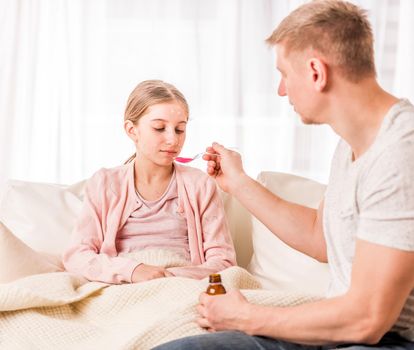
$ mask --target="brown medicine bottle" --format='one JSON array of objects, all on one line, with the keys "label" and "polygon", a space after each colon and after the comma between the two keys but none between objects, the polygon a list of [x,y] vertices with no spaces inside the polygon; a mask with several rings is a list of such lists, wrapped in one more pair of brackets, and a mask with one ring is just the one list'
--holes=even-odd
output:
[{"label": "brown medicine bottle", "polygon": [[225,288],[224,287],[221,282],[221,275],[219,274],[210,274],[209,277],[209,285],[207,288],[206,293],[210,295],[214,295],[225,294],[226,292]]}]

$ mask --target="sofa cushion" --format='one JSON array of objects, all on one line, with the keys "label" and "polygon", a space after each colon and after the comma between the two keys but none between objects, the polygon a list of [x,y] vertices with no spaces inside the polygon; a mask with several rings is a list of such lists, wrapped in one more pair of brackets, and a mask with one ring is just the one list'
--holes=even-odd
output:
[{"label": "sofa cushion", "polygon": [[59,257],[52,255],[36,252],[22,242],[10,232],[10,230],[0,221],[0,283],[8,283],[20,278],[35,274],[51,272],[64,271]]},{"label": "sofa cushion", "polygon": [[240,204],[235,198],[223,192],[222,195],[225,210],[236,253],[237,264],[243,268],[247,267],[251,259],[253,251],[252,242],[252,216],[245,207]]},{"label": "sofa cushion", "polygon": [[19,239],[34,250],[54,254],[61,254],[67,245],[69,237],[82,204],[82,194],[84,181],[70,186],[65,186],[53,184],[28,182],[15,180],[9,180],[2,190],[2,194],[0,202],[0,219],[13,233]]},{"label": "sofa cushion", "polygon": [[[260,222],[253,217],[252,224],[253,255],[247,270],[260,280],[264,289],[306,290],[311,294],[324,295],[329,283],[329,272],[328,265],[317,261],[285,244]],[[258,177],[258,181],[271,191],[286,200],[311,207],[316,208],[323,196],[325,186],[314,181],[294,175],[271,172],[262,172]]]}]

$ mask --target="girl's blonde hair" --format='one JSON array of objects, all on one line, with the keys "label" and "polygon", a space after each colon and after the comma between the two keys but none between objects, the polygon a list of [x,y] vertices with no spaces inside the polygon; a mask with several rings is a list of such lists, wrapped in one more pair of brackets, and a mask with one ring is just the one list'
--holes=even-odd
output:
[{"label": "girl's blonde hair", "polygon": [[[189,112],[188,104],[183,94],[173,85],[160,80],[146,80],[139,83],[131,93],[128,99],[124,115],[124,121],[129,120],[136,126],[141,117],[147,112],[148,108],[156,104],[172,102],[179,102],[184,109],[188,118]],[[125,163],[126,164],[132,161],[136,156],[135,152]]]},{"label": "girl's blonde hair", "polygon": [[266,41],[269,45],[284,44],[287,54],[291,51],[302,51],[308,48],[314,49],[326,57],[329,63],[340,71],[344,77],[353,82],[357,82],[366,77],[376,75],[374,60],[373,35],[371,26],[368,20],[366,11],[349,2],[337,0],[315,0],[301,6],[292,12],[283,20]]}]

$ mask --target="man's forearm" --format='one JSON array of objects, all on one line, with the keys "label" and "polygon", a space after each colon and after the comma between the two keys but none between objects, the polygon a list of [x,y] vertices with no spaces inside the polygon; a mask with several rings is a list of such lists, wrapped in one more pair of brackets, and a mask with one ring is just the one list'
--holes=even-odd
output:
[{"label": "man's forearm", "polygon": [[315,345],[342,343],[364,343],[368,344],[378,342],[383,333],[377,323],[378,321],[367,310],[363,305],[356,305],[352,302],[344,297],[338,297],[317,302],[291,307],[269,307],[257,305],[251,305],[251,316],[246,324],[240,324],[240,330],[252,335],[258,335],[271,337],[283,340],[302,344]]},{"label": "man's forearm", "polygon": [[325,241],[322,232],[318,231],[316,226],[317,214],[317,210],[286,201],[277,196],[253,179],[246,175],[239,178],[231,192],[248,210],[272,232],[288,245],[320,261],[327,262]]},{"label": "man's forearm", "polygon": [[245,321],[240,323],[241,330],[249,334],[262,335],[299,343],[312,344],[341,343],[361,343],[370,344],[378,342],[383,335],[392,328],[400,316],[407,299],[414,287],[414,276],[412,270],[414,262],[414,253],[379,245],[361,240],[356,240],[355,253],[349,290],[344,295],[315,302],[292,307],[268,307],[249,304],[246,313]]}]

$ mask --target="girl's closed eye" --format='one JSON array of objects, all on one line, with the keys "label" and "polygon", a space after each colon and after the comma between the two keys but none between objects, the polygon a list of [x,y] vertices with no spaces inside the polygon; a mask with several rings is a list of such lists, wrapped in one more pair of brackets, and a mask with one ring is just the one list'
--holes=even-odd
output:
[{"label": "girl's closed eye", "polygon": [[[185,129],[175,129],[175,131],[177,134],[181,134],[185,132]],[[156,132],[161,132],[165,131],[165,127],[158,128],[154,127],[154,130],[158,131]]]}]

